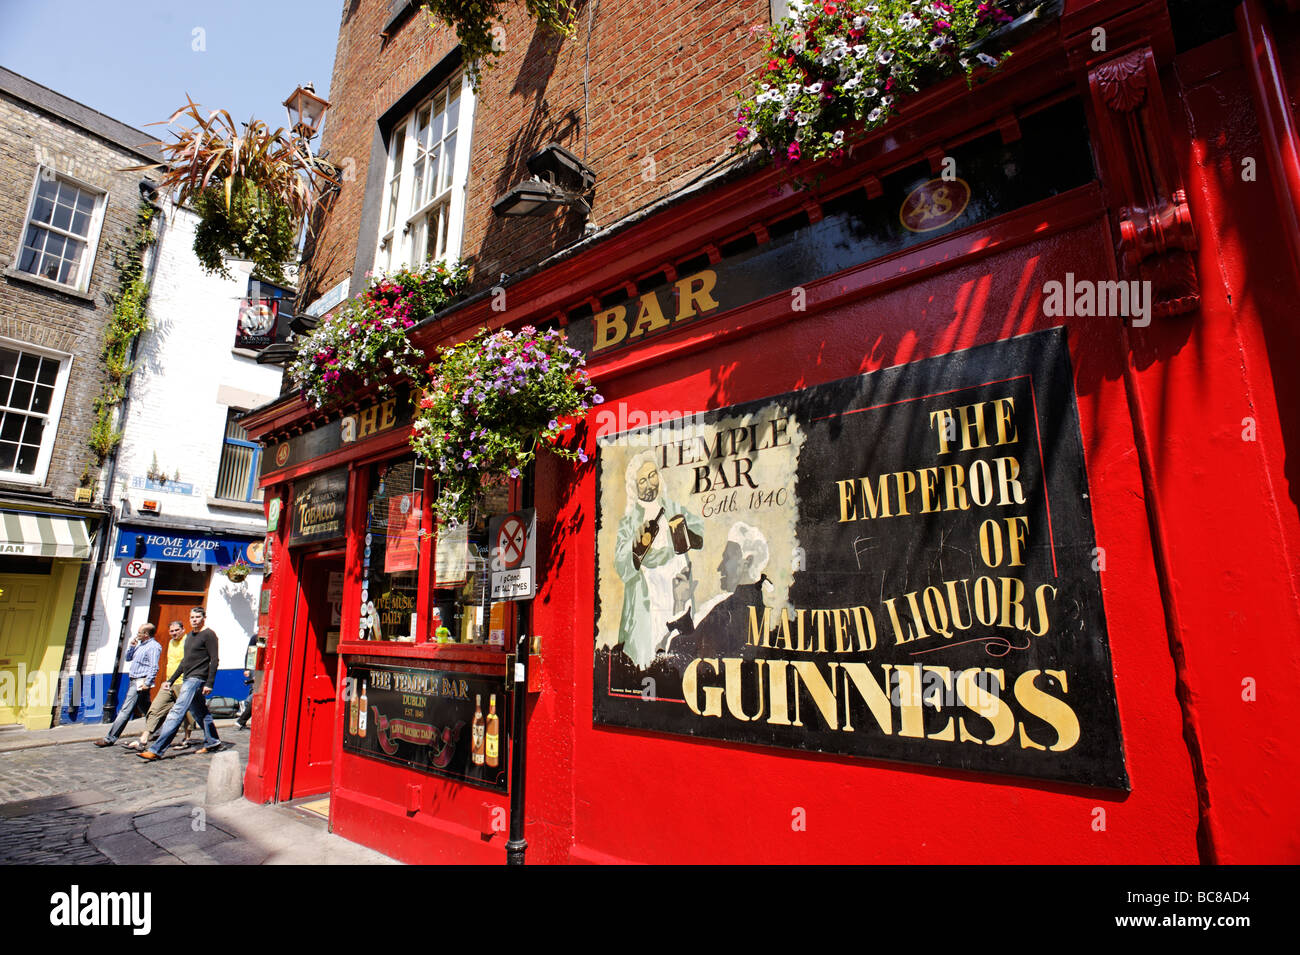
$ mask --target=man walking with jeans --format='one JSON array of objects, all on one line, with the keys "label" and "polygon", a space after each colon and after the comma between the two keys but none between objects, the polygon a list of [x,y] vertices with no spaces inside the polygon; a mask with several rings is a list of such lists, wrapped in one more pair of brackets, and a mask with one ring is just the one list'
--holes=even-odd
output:
[{"label": "man walking with jeans", "polygon": [[172,683],[179,677],[183,678],[176,700],[163,726],[158,740],[148,749],[138,754],[143,759],[156,761],[172,742],[187,712],[191,712],[203,728],[205,746],[198,753],[210,753],[218,751],[222,744],[216,732],[215,724],[203,698],[211,692],[218,667],[218,645],[216,633],[204,627],[207,612],[201,607],[195,607],[189,612],[191,632],[186,639],[184,655],[179,666],[167,679]]},{"label": "man walking with jeans", "polygon": [[[146,726],[139,739],[128,744],[127,748],[141,752],[156,736],[176,700],[178,687],[165,679],[161,684],[146,717]],[[169,626],[170,643],[166,645],[165,663],[162,668],[165,675],[179,672],[184,653],[184,624],[174,619]],[[188,746],[191,732],[197,728],[193,717],[187,712],[184,718],[184,738],[178,746]]]},{"label": "man walking with jeans", "polygon": [[134,714],[139,699],[147,702],[158,669],[161,647],[154,639],[156,629],[153,624],[146,623],[140,627],[130,644],[125,657],[131,664],[128,673],[129,690],[106,737],[93,742],[97,747],[109,747],[115,743]]}]

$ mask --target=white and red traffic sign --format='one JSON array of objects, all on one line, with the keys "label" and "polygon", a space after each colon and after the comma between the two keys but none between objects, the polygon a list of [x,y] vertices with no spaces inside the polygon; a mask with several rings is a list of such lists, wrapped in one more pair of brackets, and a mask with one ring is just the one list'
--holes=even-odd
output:
[{"label": "white and red traffic sign", "polygon": [[138,559],[130,559],[122,562],[118,583],[119,587],[133,589],[146,587],[151,567],[151,562]]},{"label": "white and red traffic sign", "polygon": [[496,541],[497,550],[504,568],[516,568],[524,561],[528,542],[528,528],[518,514],[510,514],[504,518],[497,532]]},{"label": "white and red traffic sign", "polygon": [[489,522],[491,585],[491,599],[496,600],[519,600],[534,597],[535,581],[536,550],[535,546],[536,524],[535,510],[531,508],[491,518]]}]

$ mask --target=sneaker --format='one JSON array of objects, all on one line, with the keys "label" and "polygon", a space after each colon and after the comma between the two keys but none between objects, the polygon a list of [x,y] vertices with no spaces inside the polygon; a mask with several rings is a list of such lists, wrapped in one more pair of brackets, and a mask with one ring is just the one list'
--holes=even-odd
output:
[{"label": "sneaker", "polygon": [[93,740],[94,745],[98,747],[110,747],[114,745],[114,741],[106,739]]}]

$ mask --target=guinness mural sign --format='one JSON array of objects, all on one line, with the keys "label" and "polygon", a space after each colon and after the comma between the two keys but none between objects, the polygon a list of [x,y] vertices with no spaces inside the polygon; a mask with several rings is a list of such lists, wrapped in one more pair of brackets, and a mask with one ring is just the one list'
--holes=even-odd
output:
[{"label": "guinness mural sign", "polygon": [[594,716],[597,723],[792,748],[1011,774],[1128,789],[1065,329],[1054,329],[600,439]]}]

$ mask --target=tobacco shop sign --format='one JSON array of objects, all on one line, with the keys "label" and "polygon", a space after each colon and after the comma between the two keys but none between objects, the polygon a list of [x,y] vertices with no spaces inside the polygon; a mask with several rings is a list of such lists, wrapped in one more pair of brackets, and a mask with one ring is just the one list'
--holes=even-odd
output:
[{"label": "tobacco shop sign", "polygon": [[337,539],[344,535],[348,476],[347,468],[337,468],[295,483],[288,539],[289,546]]}]

